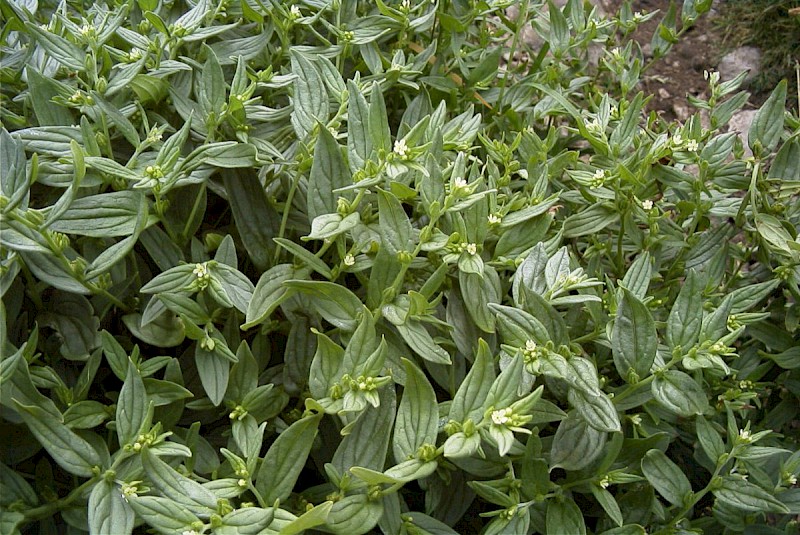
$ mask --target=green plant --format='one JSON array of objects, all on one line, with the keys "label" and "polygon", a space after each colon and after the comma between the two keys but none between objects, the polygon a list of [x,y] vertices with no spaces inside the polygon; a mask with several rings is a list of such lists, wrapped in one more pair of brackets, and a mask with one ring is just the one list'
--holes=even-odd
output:
[{"label": "green plant", "polygon": [[[740,138],[720,131],[749,95],[710,75],[710,100],[693,102],[710,120],[704,128],[699,111],[684,124],[665,124],[642,112],[647,96],[635,92],[643,56],[628,36],[644,17],[625,4],[618,15],[604,19],[583,2],[522,2],[520,19],[506,18],[507,2],[324,2],[135,2],[54,4],[3,0],[0,146],[2,307],[0,523],[2,533],[127,533],[422,533],[734,533],[759,525],[762,533],[792,533],[800,510],[796,421],[800,386],[797,300],[800,296],[800,119],[784,111],[787,83],[781,82],[756,117],[745,159]],[[663,56],[675,40],[711,3],[690,0],[665,15],[652,49]],[[540,49],[518,36],[528,23],[546,40]],[[588,58],[595,42],[606,47],[596,66]],[[506,71],[497,68],[504,50],[512,60]]]}]

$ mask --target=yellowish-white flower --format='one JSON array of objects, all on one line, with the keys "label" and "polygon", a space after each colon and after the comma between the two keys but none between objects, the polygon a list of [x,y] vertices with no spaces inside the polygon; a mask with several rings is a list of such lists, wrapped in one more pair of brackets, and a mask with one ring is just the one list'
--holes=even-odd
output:
[{"label": "yellowish-white flower", "polygon": [[502,219],[503,218],[499,215],[495,214],[489,214],[487,218],[490,225],[496,225],[501,223]]},{"label": "yellowish-white flower", "polygon": [[409,149],[404,139],[397,139],[394,144],[394,151],[400,158],[405,159],[409,156]]},{"label": "yellowish-white flower", "polygon": [[654,204],[652,200],[647,199],[647,200],[642,201],[641,205],[642,207],[645,211],[649,211],[653,208]]},{"label": "yellowish-white flower", "polygon": [[208,270],[206,263],[197,263],[192,273],[198,278],[204,278],[209,275]]},{"label": "yellowish-white flower", "polygon": [[298,5],[292,5],[290,9],[290,17],[293,19],[299,18],[301,15],[300,9]]},{"label": "yellowish-white flower", "polygon": [[355,258],[352,254],[348,254],[344,257],[343,262],[344,264],[349,267],[354,265],[355,263]]},{"label": "yellowish-white flower", "polygon": [[510,422],[510,418],[513,412],[511,408],[506,408],[493,411],[491,415],[492,422],[496,425],[504,425]]},{"label": "yellowish-white flower", "polygon": [[687,142],[686,146],[686,150],[690,152],[696,152],[698,149],[699,145],[697,141],[698,140],[691,139]]},{"label": "yellowish-white flower", "polygon": [[477,254],[477,245],[474,243],[468,243],[466,246],[466,250],[470,255],[474,255]]}]

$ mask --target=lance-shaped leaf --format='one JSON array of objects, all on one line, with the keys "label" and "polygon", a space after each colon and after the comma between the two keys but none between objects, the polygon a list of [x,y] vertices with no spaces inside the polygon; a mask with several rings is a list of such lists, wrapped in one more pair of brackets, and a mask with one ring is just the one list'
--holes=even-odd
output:
[{"label": "lance-shaped leaf", "polygon": [[22,418],[32,433],[56,462],[60,466],[69,473],[83,477],[92,477],[94,467],[102,466],[102,461],[100,456],[90,444],[62,423],[61,419],[41,407],[22,405],[14,400],[15,407]]},{"label": "lance-shaped leaf", "polygon": [[335,452],[331,463],[341,474],[354,466],[358,466],[378,471],[383,470],[395,416],[396,400],[394,389],[389,387],[379,388],[380,403],[377,408],[368,406],[352,427],[349,434],[344,437]]},{"label": "lance-shaped leaf", "polygon": [[335,326],[348,331],[354,330],[358,324],[358,316],[363,307],[360,299],[344,286],[326,281],[316,281],[288,280],[283,285],[291,291],[305,294],[312,297],[311,304],[323,318]]},{"label": "lance-shaped leaf", "polygon": [[449,418],[458,422],[462,422],[468,418],[472,418],[477,424],[482,418],[483,406],[487,395],[495,379],[495,370],[493,360],[488,345],[483,339],[479,339],[478,346],[474,361],[469,372],[459,387],[453,399],[450,409]]},{"label": "lance-shaped leaf", "polygon": [[701,329],[703,313],[703,303],[702,294],[705,284],[703,280],[693,269],[689,273],[670,312],[667,322],[667,343],[672,347],[681,347],[684,352],[689,350],[697,341]]},{"label": "lance-shaped leaf", "polygon": [[314,156],[311,170],[308,181],[307,196],[308,222],[312,223],[317,216],[337,212],[337,200],[339,195],[333,191],[347,186],[351,181],[349,172],[343,158],[341,148],[327,128],[321,128],[314,150]]},{"label": "lance-shaped leaf", "polygon": [[305,464],[314,441],[323,412],[315,415],[306,417],[293,423],[289,428],[282,432],[268,450],[256,476],[256,487],[264,499],[265,503],[273,503],[277,500],[284,501],[288,498],[296,483],[297,479]]},{"label": "lance-shaped leaf", "polygon": [[547,504],[546,523],[546,528],[549,535],[586,535],[586,528],[582,512],[576,503],[571,498],[558,500],[557,499],[548,500]]},{"label": "lance-shaped leaf", "polygon": [[771,494],[760,487],[748,482],[740,477],[728,476],[722,478],[722,483],[720,487],[712,491],[716,498],[723,503],[737,509],[748,512],[772,512],[785,514],[789,512],[789,508]]},{"label": "lance-shaped leaf", "polygon": [[157,496],[143,496],[130,499],[129,502],[136,515],[148,524],[163,533],[181,533],[185,531],[191,531],[196,523],[200,521],[198,517],[180,504],[170,499]]},{"label": "lance-shaped leaf", "polygon": [[148,448],[144,448],[141,457],[143,466],[149,479],[162,495],[194,514],[201,515],[208,515],[216,510],[217,499],[214,494],[199,483],[179,473],[169,465],[160,459]]},{"label": "lance-shaped leaf", "polygon": [[291,117],[293,126],[298,138],[303,139],[312,131],[316,123],[327,124],[329,111],[328,104],[328,95],[320,73],[311,61],[303,53],[291,50],[291,71],[296,77],[294,81],[294,94],[292,100],[293,109]]},{"label": "lance-shaped leaf", "polygon": [[621,377],[629,381],[634,377],[641,379],[649,375],[656,356],[658,341],[655,323],[647,307],[629,290],[622,288],[623,297],[618,306],[617,313],[614,324],[612,339],[612,350],[615,366]]},{"label": "lance-shaped leaf", "polygon": [[417,366],[407,359],[402,359],[406,373],[406,380],[402,398],[399,406],[394,429],[394,436],[393,449],[396,462],[401,462],[413,457],[421,446],[425,444],[431,444],[435,445],[438,419],[438,413],[435,393],[426,376]]},{"label": "lance-shaped leaf", "polygon": [[691,485],[688,479],[681,469],[660,450],[656,449],[650,449],[641,461],[642,472],[657,492],[673,505],[681,506],[689,499],[692,491]]},{"label": "lance-shaped leaf", "polygon": [[119,443],[123,445],[132,443],[138,435],[147,415],[149,402],[146,390],[141,375],[135,365],[129,361],[127,367],[127,373],[117,402],[116,417],[116,426]]},{"label": "lance-shaped leaf", "polygon": [[94,487],[89,497],[88,511],[89,528],[91,533],[104,534],[106,533],[124,535],[132,533],[135,517],[134,512],[128,502],[123,497],[121,490],[117,484],[111,481],[101,480]]},{"label": "lance-shaped leaf", "polygon": [[589,465],[603,453],[603,446],[606,440],[606,433],[595,429],[576,413],[570,413],[567,418],[561,421],[555,435],[551,450],[551,468],[561,467],[567,470],[579,470]]},{"label": "lance-shaped leaf", "polygon": [[651,384],[651,391],[655,399],[664,407],[681,416],[691,416],[697,414],[703,414],[709,407],[707,395],[701,387],[686,373],[676,370],[669,370],[658,375]]},{"label": "lance-shaped leaf", "polygon": [[391,254],[395,255],[400,252],[410,252],[413,248],[412,226],[400,202],[397,197],[386,191],[379,189],[378,194],[379,220],[382,246]]}]

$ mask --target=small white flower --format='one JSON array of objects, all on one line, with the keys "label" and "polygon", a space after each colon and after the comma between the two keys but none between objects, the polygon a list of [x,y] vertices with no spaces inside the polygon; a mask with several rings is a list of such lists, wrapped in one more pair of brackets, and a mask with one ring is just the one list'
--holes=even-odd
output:
[{"label": "small white flower", "polygon": [[679,147],[683,145],[684,141],[681,135],[681,134],[678,133],[673,136],[671,143],[674,147]]},{"label": "small white flower", "polygon": [[593,175],[593,179],[596,180],[603,180],[605,177],[605,170],[601,169],[597,169]]},{"label": "small white flower", "polygon": [[411,7],[410,4],[410,0],[402,0],[401,4],[401,8],[406,11],[409,11]]},{"label": "small white flower", "polygon": [[344,264],[349,267],[354,265],[355,263],[355,258],[352,254],[348,254],[344,257],[343,262]]},{"label": "small white flower", "polygon": [[739,431],[739,438],[742,442],[749,443],[752,439],[751,434],[749,430],[744,429]]},{"label": "small white flower", "polygon": [[466,250],[468,254],[473,255],[477,254],[477,245],[474,243],[468,243],[466,246]]},{"label": "small white flower", "polygon": [[493,411],[491,415],[492,422],[496,425],[504,425],[510,421],[511,409],[507,408]]},{"label": "small white flower", "polygon": [[454,181],[454,189],[462,189],[467,187],[467,181],[463,178],[456,178]]},{"label": "small white flower", "polygon": [[609,476],[605,476],[600,480],[599,484],[601,488],[606,489],[607,489],[610,484]]},{"label": "small white flower", "polygon": [[247,481],[244,479],[239,479],[237,482],[238,486],[243,487],[247,487]]},{"label": "small white flower", "polygon": [[537,347],[537,343],[533,340],[527,340],[525,344],[525,349],[528,351],[535,351]]},{"label": "small white flower", "polygon": [[197,263],[193,271],[193,274],[198,278],[204,278],[208,276],[208,271],[207,267],[205,263]]},{"label": "small white flower", "polygon": [[642,201],[641,205],[642,207],[645,211],[649,211],[653,208],[654,204],[652,200],[647,199],[647,200]]},{"label": "small white flower", "polygon": [[397,139],[394,144],[394,151],[399,157],[404,159],[408,157],[409,149],[404,139]]},{"label": "small white flower", "polygon": [[199,533],[195,530],[186,530],[182,532],[182,535],[199,535]]},{"label": "small white flower", "polygon": [[697,151],[699,146],[697,141],[693,139],[691,139],[687,142],[686,146],[686,150],[690,152],[695,152]]},{"label": "small white flower", "polygon": [[300,17],[301,16],[300,7],[296,5],[292,5],[290,9],[290,14],[291,18],[295,19]]},{"label": "small white flower", "polygon": [[489,214],[488,217],[488,222],[491,226],[492,225],[500,224],[502,220],[502,217],[496,214]]},{"label": "small white flower", "polygon": [[786,480],[789,485],[793,485],[797,484],[797,477],[794,475],[789,475],[786,479]]}]

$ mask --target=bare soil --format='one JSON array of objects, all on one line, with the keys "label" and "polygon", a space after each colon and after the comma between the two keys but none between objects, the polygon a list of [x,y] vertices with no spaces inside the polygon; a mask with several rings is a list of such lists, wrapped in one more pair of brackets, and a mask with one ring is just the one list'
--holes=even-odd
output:
[{"label": "bare soil", "polygon": [[[649,104],[649,109],[657,112],[667,121],[679,120],[684,122],[692,110],[687,101],[687,96],[705,97],[707,83],[704,78],[704,71],[714,69],[726,51],[721,47],[722,37],[715,28],[714,19],[717,10],[713,9],[699,18],[671,49],[667,56],[654,63],[643,75],[642,89],[653,97]],[[659,10],[659,15],[641,25],[634,36],[647,54],[650,48],[650,42],[669,6],[669,0],[637,0],[632,3],[633,10],[644,14]],[[609,12],[616,12],[621,4],[622,0],[606,0]]]}]

